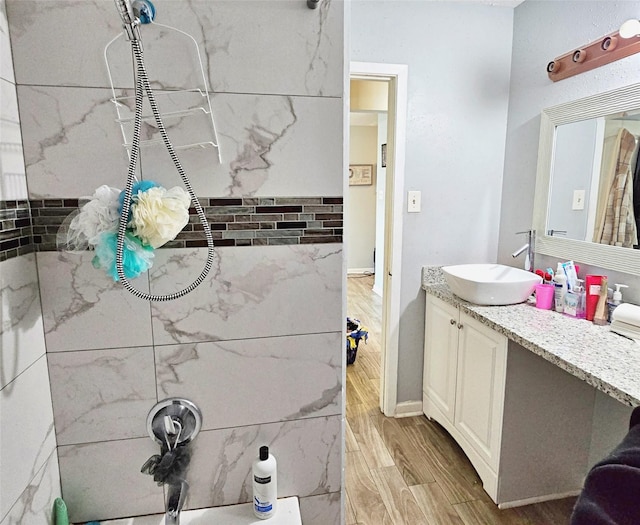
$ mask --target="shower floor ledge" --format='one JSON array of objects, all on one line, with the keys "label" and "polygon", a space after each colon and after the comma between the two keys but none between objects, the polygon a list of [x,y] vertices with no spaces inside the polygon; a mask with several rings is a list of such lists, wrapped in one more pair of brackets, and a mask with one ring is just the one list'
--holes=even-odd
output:
[{"label": "shower floor ledge", "polygon": [[[253,512],[253,507],[251,503],[203,509],[183,511],[180,516],[180,525],[210,525],[214,524],[229,525],[302,525],[298,497],[279,498],[275,515],[265,520],[256,518]],[[107,521],[101,521],[102,525],[164,525],[165,514],[156,514],[131,518],[125,518]]]}]

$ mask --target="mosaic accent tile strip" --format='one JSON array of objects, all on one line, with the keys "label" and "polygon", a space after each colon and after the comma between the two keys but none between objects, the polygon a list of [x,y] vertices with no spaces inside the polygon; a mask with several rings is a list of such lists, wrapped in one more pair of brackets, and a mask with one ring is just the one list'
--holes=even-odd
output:
[{"label": "mosaic accent tile strip", "polygon": [[32,227],[29,209],[29,202],[25,200],[14,200],[10,201],[0,201],[0,261],[4,261],[18,256],[33,252],[34,248],[32,240]]},{"label": "mosaic accent tile strip", "polygon": [[[295,244],[341,243],[343,238],[343,197],[248,197],[244,198],[199,198],[211,226],[215,246],[255,246]],[[56,234],[62,222],[84,202],[74,199],[30,200],[33,224],[33,243],[37,251],[56,251]],[[167,243],[164,247],[173,248],[207,247],[205,235],[194,208],[190,208],[190,222],[173,242]]]}]

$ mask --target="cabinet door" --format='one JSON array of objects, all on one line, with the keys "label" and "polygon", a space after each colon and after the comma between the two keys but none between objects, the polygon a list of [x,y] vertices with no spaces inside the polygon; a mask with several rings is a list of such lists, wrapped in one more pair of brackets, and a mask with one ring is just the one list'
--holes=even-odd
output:
[{"label": "cabinet door", "polygon": [[483,325],[466,314],[461,314],[459,336],[455,417],[455,426],[493,469],[497,469],[500,448],[506,369],[507,338]]},{"label": "cabinet door", "polygon": [[[425,349],[423,375],[423,391],[429,402],[433,404],[443,415],[453,423],[454,417],[456,381],[456,372],[458,337],[458,326],[459,313],[458,309],[432,296],[427,295],[425,319]],[[430,417],[429,406],[424,406],[425,413]]]}]

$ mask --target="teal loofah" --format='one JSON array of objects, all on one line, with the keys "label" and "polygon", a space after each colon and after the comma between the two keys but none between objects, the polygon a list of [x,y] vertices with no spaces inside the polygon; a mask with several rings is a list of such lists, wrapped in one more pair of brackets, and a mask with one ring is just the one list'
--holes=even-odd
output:
[{"label": "teal loofah", "polygon": [[55,525],[69,525],[69,521],[67,508],[65,502],[60,498],[56,498],[54,502],[54,511]]}]

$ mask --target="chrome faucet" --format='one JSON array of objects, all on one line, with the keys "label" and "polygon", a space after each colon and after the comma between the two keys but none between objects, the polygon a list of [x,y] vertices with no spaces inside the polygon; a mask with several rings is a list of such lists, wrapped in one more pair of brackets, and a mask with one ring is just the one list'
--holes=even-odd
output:
[{"label": "chrome faucet", "polygon": [[183,480],[176,480],[178,481],[166,484],[167,488],[166,510],[165,517],[165,525],[180,525],[180,514],[184,506],[188,492],[189,486],[187,482]]},{"label": "chrome faucet", "polygon": [[179,398],[169,398],[154,404],[147,417],[147,427],[149,434],[161,447],[160,454],[155,454],[146,461],[141,468],[141,472],[151,475],[156,483],[165,487],[165,525],[180,525],[180,513],[184,507],[189,491],[189,486],[186,479],[192,452],[190,444],[200,430],[202,423],[202,415],[197,406],[187,399]]},{"label": "chrome faucet", "polygon": [[525,258],[524,265],[524,269],[528,271],[533,271],[534,266],[535,240],[535,230],[526,230],[528,231],[517,232],[517,234],[527,234],[527,243],[511,254],[514,259],[526,251],[527,252]]}]

